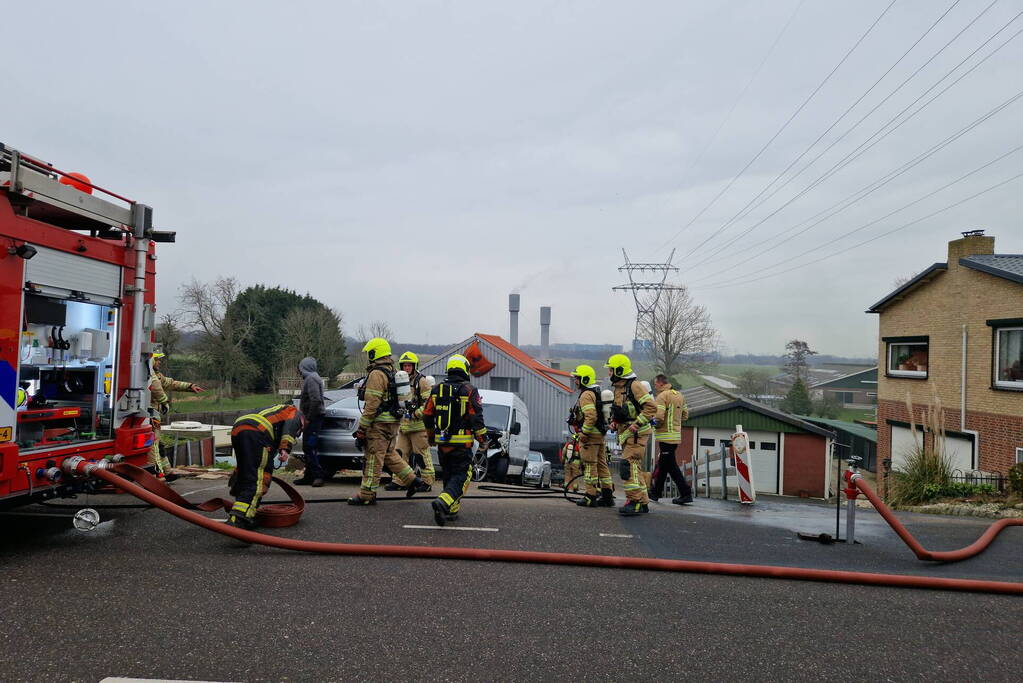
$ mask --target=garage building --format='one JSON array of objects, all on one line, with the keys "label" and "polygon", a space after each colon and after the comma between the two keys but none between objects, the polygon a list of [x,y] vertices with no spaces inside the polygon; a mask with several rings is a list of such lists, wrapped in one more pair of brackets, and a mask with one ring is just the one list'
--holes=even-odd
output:
[{"label": "garage building", "polygon": [[688,461],[696,455],[719,450],[721,444],[729,442],[736,426],[741,424],[749,438],[753,483],[756,493],[825,498],[834,475],[829,464],[832,433],[808,422],[760,403],[731,394],[721,389],[704,386],[683,390],[689,410],[689,418],[683,425],[681,451],[683,460]]}]

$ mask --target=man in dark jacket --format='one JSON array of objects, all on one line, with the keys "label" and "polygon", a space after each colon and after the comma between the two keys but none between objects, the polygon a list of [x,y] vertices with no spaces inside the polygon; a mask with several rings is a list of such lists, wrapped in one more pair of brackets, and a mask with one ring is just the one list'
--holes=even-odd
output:
[{"label": "man in dark jacket", "polygon": [[314,357],[306,357],[298,364],[298,369],[303,378],[299,407],[305,422],[302,437],[303,458],[305,462],[305,470],[302,478],[295,480],[295,484],[303,485],[310,484],[314,487],[324,486],[325,473],[320,463],[318,448],[318,436],[325,415],[324,382],[318,373],[317,362]]}]

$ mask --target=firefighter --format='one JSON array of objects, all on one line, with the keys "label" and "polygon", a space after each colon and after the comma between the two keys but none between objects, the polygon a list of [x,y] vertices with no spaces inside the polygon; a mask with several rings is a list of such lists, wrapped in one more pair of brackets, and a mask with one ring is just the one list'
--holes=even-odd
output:
[{"label": "firefighter", "polygon": [[398,484],[406,488],[406,497],[431,488],[413,470],[405,459],[394,450],[399,428],[399,409],[396,385],[394,379],[394,364],[389,343],[383,338],[377,337],[368,341],[363,349],[370,361],[366,378],[360,390],[360,399],[365,401],[358,428],[354,435],[357,441],[365,443],[365,453],[362,482],[358,494],[348,499],[349,505],[375,505],[382,468],[386,466]]},{"label": "firefighter", "polygon": [[152,355],[152,368],[150,388],[151,396],[150,412],[154,438],[150,451],[149,464],[154,466],[158,477],[170,482],[178,477],[170,472],[171,466],[168,459],[162,455],[160,448],[160,436],[162,422],[168,418],[171,406],[170,392],[174,391],[199,393],[205,390],[195,383],[177,381],[162,374],[160,367],[165,354],[161,351],[155,351]]},{"label": "firefighter", "polygon": [[630,358],[623,354],[616,354],[611,356],[606,364],[613,387],[612,423],[611,429],[616,432],[618,441],[622,448],[622,476],[627,502],[618,511],[624,515],[637,515],[649,512],[647,490],[644,480],[643,461],[656,410],[654,398],[641,384],[632,370]]},{"label": "firefighter", "polygon": [[293,482],[297,485],[308,485],[321,488],[324,484],[325,473],[320,462],[318,444],[320,431],[325,414],[324,381],[318,373],[317,360],[312,357],[305,357],[298,363],[298,370],[303,379],[303,385],[300,393],[299,406],[304,422],[302,445],[303,459],[305,463],[305,470],[302,477]]},{"label": "firefighter", "polygon": [[483,409],[479,392],[469,381],[469,362],[463,355],[452,355],[446,363],[447,374],[445,379],[434,387],[423,411],[429,443],[437,446],[440,465],[443,471],[443,491],[432,503],[434,518],[439,527],[458,516],[460,508],[460,499],[468,489],[472,471],[472,443],[475,439],[481,448],[485,448],[487,443],[487,433],[483,418]]},{"label": "firefighter", "polygon": [[275,454],[279,453],[281,464],[285,462],[303,426],[302,415],[293,404],[280,404],[240,417],[235,421],[231,434],[232,447],[237,464],[230,492],[236,499],[229,513],[228,525],[250,530],[256,527],[255,519],[259,503],[269,486],[274,466]]},{"label": "firefighter", "polygon": [[688,417],[688,410],[684,396],[673,388],[666,375],[658,374],[654,380],[656,415],[655,437],[658,445],[658,461],[656,469],[657,473],[649,493],[649,498],[657,502],[661,496],[666,478],[670,475],[679,491],[679,496],[672,499],[672,503],[680,505],[693,503],[692,491],[677,463],[676,455],[681,439],[681,425]]},{"label": "firefighter", "polygon": [[[408,373],[413,396],[402,417],[400,425],[397,446],[398,453],[415,469],[418,465],[421,479],[432,488],[436,476],[430,451],[430,446],[423,418],[423,410],[431,394],[432,384],[426,377],[418,372],[419,358],[414,352],[406,351],[400,357],[398,363],[399,369]],[[384,488],[388,490],[397,490],[401,488],[397,483],[393,481]]]},{"label": "firefighter", "polygon": [[611,474],[604,455],[607,428],[603,411],[600,386],[596,382],[596,371],[589,365],[579,365],[571,374],[576,380],[576,387],[580,392],[577,402],[571,412],[569,423],[574,431],[575,445],[579,451],[582,464],[585,489],[585,495],[577,504],[584,507],[614,507]]}]

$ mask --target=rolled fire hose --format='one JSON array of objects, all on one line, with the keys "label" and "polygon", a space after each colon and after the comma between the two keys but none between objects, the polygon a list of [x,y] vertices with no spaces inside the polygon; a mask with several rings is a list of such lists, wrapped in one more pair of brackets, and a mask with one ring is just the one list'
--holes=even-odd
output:
[{"label": "rolled fire hose", "polygon": [[1023,583],[900,575],[759,565],[753,565],[547,552],[448,547],[381,545],[319,542],[283,538],[237,528],[208,518],[191,509],[180,506],[119,476],[115,471],[81,460],[69,468],[80,474],[92,475],[182,519],[216,532],[245,542],[304,552],[358,556],[429,558],[545,564],[681,572],[887,586],[1023,595]]},{"label": "rolled fire hose", "polygon": [[959,550],[947,551],[931,551],[924,548],[895,516],[890,509],[864,480],[860,474],[847,471],[845,475],[847,482],[864,494],[878,512],[920,560],[946,562],[960,561],[974,556],[986,549],[998,534],[1008,526],[1023,526],[1023,519],[1002,519],[994,523],[973,543]]}]

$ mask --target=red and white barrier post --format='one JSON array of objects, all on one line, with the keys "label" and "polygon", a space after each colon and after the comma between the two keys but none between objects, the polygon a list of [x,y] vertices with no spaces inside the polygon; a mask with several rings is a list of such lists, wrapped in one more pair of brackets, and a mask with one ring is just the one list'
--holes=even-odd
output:
[{"label": "red and white barrier post", "polygon": [[749,441],[748,436],[742,429],[742,425],[736,425],[736,433],[732,434],[731,446],[734,457],[740,500],[741,504],[753,504],[755,500],[755,492],[752,480],[752,471],[749,453]]}]

